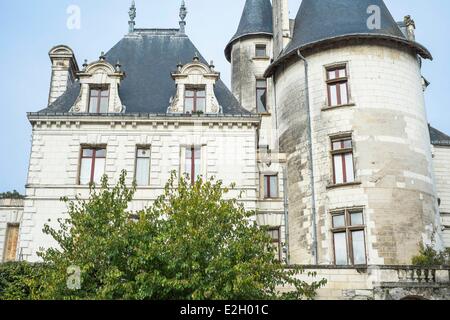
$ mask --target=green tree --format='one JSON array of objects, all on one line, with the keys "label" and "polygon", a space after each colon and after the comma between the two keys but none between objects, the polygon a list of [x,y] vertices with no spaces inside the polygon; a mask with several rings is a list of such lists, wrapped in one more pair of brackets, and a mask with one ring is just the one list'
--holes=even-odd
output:
[{"label": "green tree", "polygon": [[[304,272],[296,267],[286,270],[284,265],[276,260],[271,240],[263,228],[250,220],[254,213],[246,211],[237,199],[224,200],[224,195],[231,190],[212,178],[205,182],[199,178],[193,186],[187,177],[178,178],[173,174],[165,187],[164,192],[151,207],[136,214],[126,210],[134,195],[134,188],[126,188],[124,171],[117,185],[111,189],[105,176],[99,190],[92,188],[89,200],[66,201],[69,209],[67,218],[59,220],[59,229],[54,229],[47,225],[43,231],[55,239],[59,246],[40,253],[46,265],[43,288],[36,298],[57,299],[230,299],[292,299],[313,298],[317,289],[324,284],[325,280],[308,283],[298,280],[296,276]],[[67,269],[71,266],[78,266],[81,272],[81,290],[69,290],[67,284],[68,275]],[[283,284],[294,289],[280,295],[276,288]]]},{"label": "green tree", "polygon": [[26,198],[17,191],[18,190],[13,190],[11,193],[10,191],[6,192],[0,193],[0,199],[22,199]]}]

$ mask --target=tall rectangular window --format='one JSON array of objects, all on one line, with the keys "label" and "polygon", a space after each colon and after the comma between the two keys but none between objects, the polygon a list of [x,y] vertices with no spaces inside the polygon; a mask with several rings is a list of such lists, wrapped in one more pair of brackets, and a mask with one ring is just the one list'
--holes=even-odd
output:
[{"label": "tall rectangular window", "polygon": [[351,183],[355,181],[354,165],[353,158],[353,145],[351,136],[346,138],[332,139],[332,148],[333,170],[333,180],[334,184],[340,184]]},{"label": "tall rectangular window", "polygon": [[106,156],[106,149],[102,147],[97,148],[82,148],[81,163],[79,179],[79,183],[82,185],[87,185],[91,183],[100,183],[101,179],[104,174],[105,170]]},{"label": "tall rectangular window", "polygon": [[332,229],[334,249],[335,265],[363,265],[367,263],[365,240],[365,224],[362,210],[345,210],[332,213],[332,223],[333,227]]},{"label": "tall rectangular window", "polygon": [[198,176],[201,175],[201,147],[197,147],[194,146],[186,148],[185,155],[186,153],[185,160],[185,173],[189,175],[192,184],[194,184]]},{"label": "tall rectangular window", "polygon": [[276,228],[270,227],[267,230],[267,232],[271,238],[272,240],[273,246],[275,250],[275,256],[277,260],[281,260],[281,239],[280,234],[281,236],[280,227],[274,227]]},{"label": "tall rectangular window", "polygon": [[267,105],[267,82],[265,79],[261,79],[256,81],[256,86],[257,106],[257,112],[260,113],[266,113],[268,112]]},{"label": "tall rectangular window", "polygon": [[5,242],[4,251],[4,259],[3,257],[4,262],[8,262],[15,261],[16,259],[18,243],[19,231],[19,224],[8,224],[7,226]]},{"label": "tall rectangular window", "polygon": [[349,103],[348,82],[347,69],[345,65],[339,67],[329,68],[326,70],[327,74],[327,80],[328,100],[328,104],[330,107],[335,106],[345,105]]},{"label": "tall rectangular window", "polygon": [[264,178],[264,198],[268,199],[273,198],[278,198],[278,175],[264,175],[263,180]]},{"label": "tall rectangular window", "polygon": [[255,56],[258,57],[266,57],[267,55],[267,50],[266,45],[262,44],[257,44],[255,47]]},{"label": "tall rectangular window", "polygon": [[89,111],[89,113],[108,113],[109,105],[109,88],[105,87],[94,87],[90,89]]},{"label": "tall rectangular window", "polygon": [[185,108],[185,113],[205,112],[206,108],[206,92],[204,88],[199,89],[199,88],[195,89],[191,88],[192,89],[186,89],[185,92],[184,104]]},{"label": "tall rectangular window", "polygon": [[151,158],[150,157],[151,153],[150,151],[150,147],[138,147],[136,154],[136,161],[135,178],[137,186],[150,186],[150,162]]}]

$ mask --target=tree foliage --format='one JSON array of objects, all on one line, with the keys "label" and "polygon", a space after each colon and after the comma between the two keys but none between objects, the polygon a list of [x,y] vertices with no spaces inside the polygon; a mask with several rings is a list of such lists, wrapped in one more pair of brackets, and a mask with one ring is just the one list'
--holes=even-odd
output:
[{"label": "tree foliage", "polygon": [[14,190],[11,192],[6,192],[0,193],[0,199],[22,199],[26,198],[17,191],[18,190]]},{"label": "tree foliage", "polygon": [[[54,299],[153,299],[160,300],[183,299],[294,299],[313,298],[317,289],[324,284],[325,280],[307,283],[299,280],[297,276],[304,272],[297,268],[286,270],[283,264],[275,259],[275,252],[270,238],[263,228],[257,226],[251,219],[253,212],[247,212],[237,199],[223,199],[230,190],[219,181],[198,179],[193,186],[187,176],[179,178],[173,173],[162,194],[150,208],[134,213],[127,209],[136,189],[126,187],[124,171],[117,185],[110,189],[107,178],[103,177],[100,189],[92,188],[89,200],[84,200],[66,201],[69,208],[67,218],[59,220],[59,226],[56,230],[47,225],[43,231],[55,239],[60,247],[49,249],[39,254],[46,264],[45,283],[37,298]],[[81,290],[69,290],[67,284],[69,266],[78,266],[81,271]],[[276,288],[283,285],[294,289],[282,294]]]},{"label": "tree foliage", "polygon": [[446,249],[445,251],[436,251],[432,245],[426,245],[420,244],[419,254],[412,258],[412,264],[415,266],[427,267],[446,266],[450,265],[450,249]]}]

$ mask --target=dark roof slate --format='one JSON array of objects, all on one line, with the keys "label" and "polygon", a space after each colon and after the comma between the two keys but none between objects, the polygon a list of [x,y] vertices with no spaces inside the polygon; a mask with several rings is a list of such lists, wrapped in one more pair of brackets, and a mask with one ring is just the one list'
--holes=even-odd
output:
[{"label": "dark roof slate", "polygon": [[226,46],[225,51],[226,58],[230,61],[231,57],[231,48],[233,43],[240,38],[252,35],[260,35],[273,36],[273,19],[272,6],[270,0],[246,0],[245,6],[241,18],[238,30]]},{"label": "dark roof slate", "polygon": [[[275,61],[269,68],[265,75],[270,76],[277,65],[290,56],[294,55],[298,49],[303,50],[326,42],[337,41],[342,39],[357,38],[372,38],[383,39],[396,42],[410,47],[416,50],[422,57],[432,59],[430,52],[420,44],[407,39],[389,11],[383,0],[303,0],[296,18],[292,40]],[[368,21],[372,13],[368,13],[369,6],[378,6],[380,10],[381,21],[380,22],[381,29],[369,29],[368,25]]]},{"label": "dark roof slate", "polygon": [[[126,76],[119,87],[119,95],[126,108],[126,113],[166,114],[170,98],[175,95],[176,89],[175,83],[171,76],[171,72],[176,71],[178,63],[186,64],[192,61],[194,56],[198,54],[202,62],[207,64],[206,60],[200,55],[198,50],[187,36],[179,33],[178,29],[136,29],[135,32],[124,37],[106,54],[106,60],[113,65],[119,61]],[[223,108],[223,114],[250,114],[245,109],[241,107],[238,101],[222,81],[218,80],[215,87],[215,92],[218,102]],[[63,95],[47,108],[40,113],[63,113],[68,112],[75,102],[80,92],[80,84],[76,81]]]},{"label": "dark roof slate", "polygon": [[430,133],[430,137],[432,145],[443,146],[450,146],[450,136],[449,136],[442,132],[438,130],[431,126],[429,127]]}]

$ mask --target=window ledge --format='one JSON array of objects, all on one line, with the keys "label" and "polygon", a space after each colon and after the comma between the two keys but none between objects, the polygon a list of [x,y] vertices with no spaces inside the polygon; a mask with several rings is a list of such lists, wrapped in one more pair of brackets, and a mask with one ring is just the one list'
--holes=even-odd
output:
[{"label": "window ledge", "polygon": [[330,184],[325,188],[329,189],[333,189],[346,187],[357,186],[363,184],[359,181],[357,181],[353,182],[340,184]]},{"label": "window ledge", "polygon": [[357,104],[353,103],[348,103],[350,104],[346,104],[334,106],[328,106],[322,107],[321,111],[327,111],[340,108],[351,107],[353,107]]},{"label": "window ledge", "polygon": [[255,56],[254,55],[253,60],[270,60],[270,57],[268,56]]},{"label": "window ledge", "polygon": [[260,201],[269,202],[276,202],[283,201],[284,199],[280,197],[276,197],[278,198],[264,198],[260,199]]},{"label": "window ledge", "polygon": [[261,113],[257,113],[261,116],[267,116],[265,117],[271,116],[271,113],[269,112],[265,112]]}]

